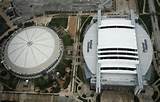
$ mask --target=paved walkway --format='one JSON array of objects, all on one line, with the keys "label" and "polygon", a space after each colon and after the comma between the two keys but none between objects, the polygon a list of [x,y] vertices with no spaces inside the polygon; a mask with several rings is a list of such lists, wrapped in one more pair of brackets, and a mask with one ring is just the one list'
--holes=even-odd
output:
[{"label": "paved walkway", "polygon": [[33,19],[33,20],[36,24],[37,25],[42,25],[43,26],[44,25],[45,26],[51,21],[52,17],[50,16],[41,16],[43,17],[38,17]]},{"label": "paved walkway", "polygon": [[101,102],[134,102],[134,100],[132,99],[134,99],[132,94],[126,93],[127,92],[122,93],[124,92],[112,91],[104,91],[101,96]]},{"label": "paved walkway", "polygon": [[10,19],[4,12],[0,7],[0,14],[6,22],[6,23],[10,28],[14,25],[13,24],[10,20]]},{"label": "paved walkway", "polygon": [[156,81],[155,81],[153,85],[152,85],[154,89],[154,91],[158,93],[155,97],[154,101],[158,102],[158,101],[160,98],[160,88],[159,90],[160,84],[160,78]]},{"label": "paved walkway", "polygon": [[[130,14],[130,11],[131,9],[137,13],[137,9],[136,6],[137,8],[136,1],[134,0],[116,0],[116,13],[120,14],[121,15],[125,15]],[[112,13],[112,12],[111,11],[111,13]]]},{"label": "paved walkway", "polygon": [[4,13],[4,12],[0,7],[0,14],[6,22],[6,24],[11,28],[7,30],[9,31],[7,31],[2,35],[0,36],[0,40],[9,34],[8,33],[8,32],[14,30],[16,27],[17,29],[17,26],[13,26],[13,24],[10,20],[8,16]]},{"label": "paved walkway", "polygon": [[152,98],[153,92],[153,88],[152,88],[148,86],[145,88],[145,93],[144,93],[139,94],[138,98],[139,96],[139,101],[142,102],[154,102]]}]

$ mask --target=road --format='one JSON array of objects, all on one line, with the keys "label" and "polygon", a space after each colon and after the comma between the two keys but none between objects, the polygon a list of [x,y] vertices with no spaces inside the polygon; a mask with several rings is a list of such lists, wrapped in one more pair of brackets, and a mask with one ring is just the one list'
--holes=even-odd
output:
[{"label": "road", "polygon": [[151,13],[151,18],[153,30],[153,35],[155,39],[155,42],[156,48],[159,52],[160,50],[160,43],[159,45],[160,39],[160,33],[158,32],[160,32],[158,24],[158,19],[157,19],[155,7],[154,2],[153,0],[148,0],[150,13]]},{"label": "road", "polygon": [[5,101],[6,100],[10,101],[23,102],[27,102],[25,101],[32,102],[58,102],[55,100],[59,97],[57,97],[50,93],[50,94],[41,93],[37,94],[39,93],[34,93],[30,92],[32,93],[27,92],[29,93],[23,92],[16,92],[12,91],[8,92],[10,91],[4,92],[5,91],[1,92],[0,93],[0,101]]},{"label": "road", "polygon": [[7,102],[6,101],[6,100],[10,102],[10,101],[13,102],[76,102],[75,100],[70,97],[60,96],[55,95],[57,94],[49,93],[41,93],[29,92],[25,92],[9,91],[5,92],[7,91],[0,91],[0,102],[3,101]]},{"label": "road", "polygon": [[[154,2],[153,0],[148,0],[149,8],[151,15],[151,19],[153,31],[152,37],[154,40],[154,44],[156,48],[156,50],[159,54],[160,52],[160,42],[159,44],[160,40],[160,32],[158,24],[158,19],[157,18],[156,11],[155,7]],[[155,67],[156,71],[160,74],[160,66],[159,68],[160,63],[158,62],[157,64],[159,65]]]}]

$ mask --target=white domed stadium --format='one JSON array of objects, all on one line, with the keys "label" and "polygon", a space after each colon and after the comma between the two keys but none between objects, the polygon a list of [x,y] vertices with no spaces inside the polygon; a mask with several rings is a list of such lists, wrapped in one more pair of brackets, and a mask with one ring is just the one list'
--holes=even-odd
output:
[{"label": "white domed stadium", "polygon": [[61,40],[56,33],[52,30],[46,27],[36,26],[33,26],[25,28],[22,30],[17,31],[11,35],[7,42],[5,46],[4,53],[3,62],[4,66],[18,77],[23,78],[36,78],[41,76],[49,72],[56,67],[60,60],[63,54],[63,45]]}]

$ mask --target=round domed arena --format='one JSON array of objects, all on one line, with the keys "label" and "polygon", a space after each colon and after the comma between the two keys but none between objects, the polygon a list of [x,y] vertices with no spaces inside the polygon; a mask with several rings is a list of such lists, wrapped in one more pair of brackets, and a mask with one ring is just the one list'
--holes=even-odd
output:
[{"label": "round domed arena", "polygon": [[6,69],[10,71],[16,76],[22,78],[28,79],[32,78],[36,78],[48,73],[56,67],[60,61],[63,54],[63,45],[61,40],[56,33],[51,29],[46,27],[38,26],[32,26],[17,31],[12,34],[8,39],[6,43],[4,48],[3,63]]}]

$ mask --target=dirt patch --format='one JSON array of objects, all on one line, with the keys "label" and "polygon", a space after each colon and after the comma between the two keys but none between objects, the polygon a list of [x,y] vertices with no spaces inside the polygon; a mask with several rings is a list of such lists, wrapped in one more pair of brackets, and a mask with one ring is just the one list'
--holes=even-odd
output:
[{"label": "dirt patch", "polygon": [[72,38],[73,37],[76,35],[77,31],[77,16],[69,16],[68,19],[68,23],[67,30]]}]

